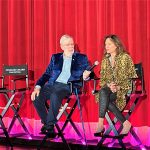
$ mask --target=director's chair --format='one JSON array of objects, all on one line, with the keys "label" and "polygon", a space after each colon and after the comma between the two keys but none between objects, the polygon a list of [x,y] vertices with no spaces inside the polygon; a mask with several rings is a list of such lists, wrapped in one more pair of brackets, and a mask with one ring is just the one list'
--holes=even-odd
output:
[{"label": "director's chair", "polygon": [[[62,105],[60,110],[57,116],[57,122],[59,121],[63,114],[66,116],[66,119],[61,128],[56,122],[55,126],[57,130],[56,136],[59,137],[61,137],[63,143],[65,144],[66,148],[66,149],[71,150],[71,149],[64,136],[64,133],[63,133],[68,123],[70,123],[73,128],[77,134],[80,138],[82,140],[84,140],[84,143],[87,144],[86,141],[85,131],[84,124],[82,116],[82,112],[80,102],[80,95],[83,94],[84,85],[84,81],[78,80],[67,83],[71,86],[70,87],[71,91],[69,96],[64,99],[66,102],[63,104]],[[83,137],[73,121],[72,120],[71,116],[72,118],[73,113],[77,106],[78,106],[80,113],[80,119],[81,121],[84,134],[84,137]],[[39,150],[41,147],[49,137],[49,136],[48,132],[38,147]],[[74,102],[73,105],[70,106],[71,100],[72,100],[72,96],[76,97]],[[76,86],[74,85],[79,82],[82,82],[82,87]],[[48,110],[49,106],[46,102],[46,106]],[[67,108],[69,108],[69,112],[68,110]]]},{"label": "director's chair", "polygon": [[[21,118],[19,114],[19,111],[23,102],[25,95],[26,91],[29,90],[28,79],[28,66],[26,65],[18,65],[12,66],[4,65],[3,67],[1,81],[2,79],[2,86],[0,89],[0,94],[2,94],[5,96],[7,103],[3,110],[1,114],[1,121],[10,107],[11,107],[14,113],[12,120],[9,126],[7,134],[10,133],[12,128],[14,124],[16,119],[18,119],[19,122],[23,128],[26,134],[30,135],[30,134]],[[9,81],[11,78],[11,85],[7,86],[6,86],[5,82],[6,78],[9,84],[10,83]],[[19,98],[19,102],[17,104],[13,102],[15,98]],[[23,84],[21,88],[20,84]],[[5,129],[7,128],[3,128],[3,130]],[[12,86],[11,88],[9,87]],[[8,138],[8,135],[7,136]]]},{"label": "director's chair", "polygon": [[[131,116],[137,105],[144,97],[145,99],[146,94],[145,90],[144,77],[142,63],[138,63],[140,64],[135,64],[135,69],[138,77],[136,78],[131,78],[130,81],[131,79],[132,90],[130,94],[126,95],[127,103],[125,107],[122,112],[125,116],[126,119],[128,120],[130,116]],[[96,147],[97,150],[100,149],[100,148],[104,142],[107,138],[111,138],[112,140],[110,146],[112,147],[114,144],[115,140],[118,140],[120,146],[124,149],[126,149],[126,147],[124,143],[123,142],[123,137],[124,139],[125,135],[120,135],[120,133],[123,127],[121,124],[118,129],[116,126],[116,125],[118,121],[116,117],[115,116],[112,120],[111,114],[110,116],[109,111],[107,111],[105,117],[109,125],[109,127],[104,134],[100,134],[99,137],[101,137],[101,138]],[[135,132],[132,126],[130,130],[131,131],[129,131],[133,137],[143,149],[144,146],[142,144],[142,143],[138,136]],[[99,78],[93,79],[94,81],[94,87],[93,94],[97,93],[99,91],[97,90],[96,89],[96,81],[101,79]],[[112,136],[111,132],[112,130],[113,134]]]}]

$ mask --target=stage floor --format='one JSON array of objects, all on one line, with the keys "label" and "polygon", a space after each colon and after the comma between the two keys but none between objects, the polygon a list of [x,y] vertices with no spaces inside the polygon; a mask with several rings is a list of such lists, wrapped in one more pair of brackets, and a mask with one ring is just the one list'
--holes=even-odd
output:
[{"label": "stage floor", "polygon": [[[13,135],[10,135],[10,139],[13,145],[13,149],[16,150],[35,150],[39,148],[41,150],[49,150],[47,149],[54,150],[65,150],[67,149],[62,141],[60,137],[58,139],[57,137],[53,139],[47,139],[45,143],[40,147],[39,146],[43,139],[44,135],[40,134],[42,135],[37,136],[31,135],[31,137],[27,135],[21,134],[17,134]],[[87,140],[87,144],[83,143],[84,140],[82,139],[78,140],[70,139],[66,137],[67,142],[72,150],[95,150],[98,142],[98,140]],[[122,149],[118,143],[117,140],[112,147],[109,147],[108,143],[109,144],[111,143],[107,142],[104,143],[103,147],[98,148],[103,150],[116,149]],[[7,144],[5,137],[1,135],[0,142],[0,150],[8,150],[12,148]],[[135,146],[133,146],[129,143],[125,143],[127,149],[134,150],[138,150],[142,149],[139,145]],[[144,148],[149,149],[150,149],[150,148],[146,147]]]},{"label": "stage floor", "polygon": [[[84,122],[84,131],[82,124],[79,122],[75,122],[75,124],[77,128],[81,134],[81,136],[80,137],[69,122],[63,132],[68,144],[71,148],[71,150],[89,149],[94,150],[96,149],[96,145],[97,145],[100,138],[94,136],[94,132],[95,132],[97,126],[97,122]],[[22,118],[23,121],[28,131],[31,136],[23,134],[25,131],[17,120],[16,121],[10,133],[9,134],[11,138],[12,144],[15,146],[28,147],[30,147],[25,149],[33,148],[36,149],[40,144],[41,143],[44,136],[45,135],[39,134],[39,133],[42,126],[41,121],[39,120],[24,118]],[[145,149],[150,149],[150,142],[149,144],[150,138],[150,128],[146,126],[141,126],[143,127],[134,127],[134,130],[140,139],[142,144],[147,148]],[[48,139],[42,147],[42,148],[46,149],[47,148],[52,150],[54,149],[56,150],[64,148],[66,150],[65,144],[63,144],[61,138],[56,138],[52,140]],[[137,150],[141,148],[139,144],[131,134],[130,132],[123,140],[123,141],[129,150],[130,149]],[[118,140],[115,140],[114,146],[109,143],[112,142],[112,139],[106,139],[104,143],[103,148],[101,147],[100,149],[121,149],[119,143],[118,145]],[[3,120],[7,128],[8,128],[12,119],[10,118],[4,118]],[[5,145],[6,141],[3,135],[4,134],[0,134],[0,145]],[[59,122],[59,126],[62,127],[64,123],[65,122]],[[87,144],[85,144],[84,136],[84,132],[85,133]],[[106,130],[108,127],[106,124],[105,126]],[[0,132],[2,132],[1,129]]]}]

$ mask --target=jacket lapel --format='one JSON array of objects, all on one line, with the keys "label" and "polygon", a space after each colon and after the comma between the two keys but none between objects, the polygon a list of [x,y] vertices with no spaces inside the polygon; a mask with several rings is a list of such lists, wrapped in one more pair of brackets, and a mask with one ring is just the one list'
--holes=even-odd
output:
[{"label": "jacket lapel", "polygon": [[61,54],[60,57],[59,61],[58,59],[59,63],[59,68],[62,72],[63,62],[63,54]]},{"label": "jacket lapel", "polygon": [[75,66],[76,58],[76,53],[74,53],[72,57],[71,67],[71,71],[72,71],[74,66]]}]

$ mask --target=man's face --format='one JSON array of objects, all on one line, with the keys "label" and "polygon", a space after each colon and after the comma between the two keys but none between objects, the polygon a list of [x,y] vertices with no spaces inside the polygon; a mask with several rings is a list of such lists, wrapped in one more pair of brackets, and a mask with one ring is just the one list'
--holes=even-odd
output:
[{"label": "man's face", "polygon": [[64,52],[65,53],[73,53],[74,51],[74,42],[72,38],[67,38],[69,39],[66,39],[62,42],[61,47],[61,48]]}]

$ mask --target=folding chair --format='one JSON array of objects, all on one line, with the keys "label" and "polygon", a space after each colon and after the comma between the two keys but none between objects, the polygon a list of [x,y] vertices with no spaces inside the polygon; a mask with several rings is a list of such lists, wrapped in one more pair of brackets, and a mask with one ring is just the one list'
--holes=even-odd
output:
[{"label": "folding chair", "polygon": [[[135,69],[138,77],[137,78],[133,78],[131,79],[132,89],[131,94],[126,96],[127,102],[126,106],[125,107],[122,112],[125,116],[126,119],[129,119],[138,103],[139,102],[144,98],[145,98],[146,94],[145,90],[144,77],[142,63],[138,63],[140,64],[135,64]],[[126,147],[124,143],[123,142],[123,138],[126,136],[121,136],[119,135],[123,127],[121,124],[119,128],[116,128],[116,125],[118,121],[116,117],[112,118],[107,110],[105,117],[109,125],[109,127],[104,134],[100,135],[100,137],[102,137],[98,143],[96,147],[97,150],[100,149],[100,148],[104,142],[107,138],[111,138],[112,140],[110,146],[112,147],[114,144],[115,140],[118,140],[120,146],[124,149],[126,149]],[[143,147],[142,143],[138,136],[135,132],[133,128],[134,127],[131,127],[130,132],[133,137],[143,149],[144,145]],[[97,78],[92,80],[94,80],[94,87],[93,94],[94,94],[99,91],[96,90],[96,81],[100,79]],[[115,135],[110,134],[111,132],[112,130],[114,134]]]},{"label": "folding chair", "polygon": [[[65,100],[66,101],[62,106],[57,116],[57,121],[58,119],[57,123],[58,122],[60,118],[61,118],[63,114],[66,116],[66,119],[63,125],[62,126],[61,128],[56,122],[55,126],[57,130],[56,136],[61,137],[63,143],[65,144],[66,148],[66,149],[71,150],[71,149],[64,136],[63,130],[64,131],[68,123],[70,123],[73,128],[77,134],[81,139],[82,140],[84,139],[85,144],[86,143],[86,139],[85,134],[84,124],[82,116],[82,112],[80,104],[80,96],[83,92],[83,90],[81,89],[84,88],[84,83],[83,81],[83,85],[82,87],[74,86],[76,82],[81,82],[81,80],[78,80],[76,81],[69,82],[71,91],[70,94],[70,96],[66,97]],[[72,118],[73,113],[77,106],[78,106],[80,113],[80,117],[82,124],[82,126],[84,134],[84,138],[83,137],[73,121],[72,120],[71,116]],[[39,150],[41,147],[45,142],[48,138],[49,135],[47,133],[46,135],[43,139],[39,146],[38,147]],[[72,98],[70,97],[73,95],[75,96],[75,100],[72,106],[70,106],[69,111],[67,109]],[[48,108],[49,106],[46,102],[46,107]]]},{"label": "folding chair", "polygon": [[[4,121],[3,123],[3,118],[5,114],[7,111],[8,110],[4,108],[1,113],[0,116],[0,127],[1,125],[0,129],[2,129],[8,143],[11,147],[13,147],[12,143],[11,143],[9,135],[6,127],[5,126]],[[5,107],[8,108],[10,106],[11,102],[8,102]],[[0,93],[1,95],[1,91],[4,92],[1,90],[6,90],[2,88],[0,88]],[[6,98],[8,98],[7,94],[6,93],[4,94]],[[3,79],[3,77],[0,77],[0,79]],[[3,85],[3,82],[2,83]],[[1,108],[2,108],[2,107],[1,106]]]},{"label": "folding chair", "polygon": [[[14,124],[16,119],[18,119],[19,122],[23,128],[26,134],[30,135],[30,134],[21,118],[19,114],[19,111],[23,102],[25,96],[26,90],[29,90],[28,79],[28,66],[26,65],[18,65],[12,66],[4,65],[3,68],[2,75],[1,80],[2,78],[2,86],[0,89],[0,94],[3,94],[5,97],[7,101],[7,103],[3,110],[1,114],[1,122],[2,120],[9,108],[10,106],[14,113],[14,115],[10,124],[9,129],[8,127],[8,131],[6,134],[6,130],[4,131],[6,137],[8,137],[9,140],[8,133],[10,133],[11,130]],[[12,83],[11,85],[14,87],[10,88],[10,84],[8,87],[5,86],[5,81],[6,77],[9,83],[10,83],[9,80],[10,78]],[[19,101],[17,104],[17,106],[14,102],[13,104],[13,100],[17,97],[18,98],[19,96]],[[25,82],[25,86],[21,87],[19,85],[21,81]],[[1,127],[4,129],[2,130],[6,129],[7,128]],[[1,125],[2,126],[2,123]]]}]

